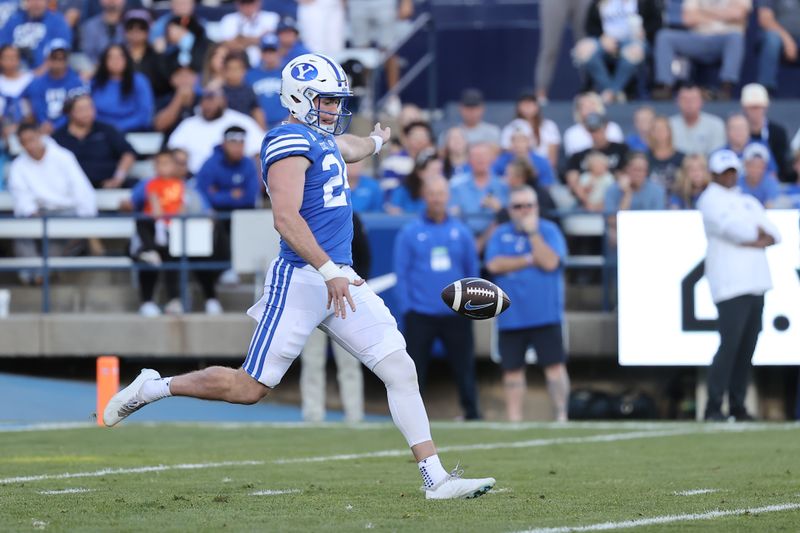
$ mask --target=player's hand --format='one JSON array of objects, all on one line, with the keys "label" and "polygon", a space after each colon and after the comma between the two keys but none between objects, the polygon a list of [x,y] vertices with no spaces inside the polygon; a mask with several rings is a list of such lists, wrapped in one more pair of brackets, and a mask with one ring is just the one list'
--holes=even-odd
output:
[{"label": "player's hand", "polygon": [[384,145],[387,144],[391,137],[391,130],[389,127],[381,128],[381,125],[378,121],[369,136],[379,136],[383,141]]},{"label": "player's hand", "polygon": [[364,283],[363,279],[357,278],[352,281],[343,275],[342,277],[337,277],[325,282],[328,290],[328,296],[327,309],[330,309],[332,304],[334,309],[334,316],[346,319],[346,307],[348,304],[353,312],[357,310],[349,290],[350,283],[358,287]]}]

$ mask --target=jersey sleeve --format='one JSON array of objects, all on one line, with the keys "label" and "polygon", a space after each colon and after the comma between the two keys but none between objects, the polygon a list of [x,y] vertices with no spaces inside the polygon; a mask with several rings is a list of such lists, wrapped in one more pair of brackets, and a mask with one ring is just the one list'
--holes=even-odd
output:
[{"label": "jersey sleeve", "polygon": [[281,128],[280,130],[270,134],[264,144],[262,158],[262,162],[264,166],[264,170],[268,171],[271,165],[285,158],[295,156],[302,156],[307,158],[313,162],[312,151],[312,146],[309,139],[303,132]]}]

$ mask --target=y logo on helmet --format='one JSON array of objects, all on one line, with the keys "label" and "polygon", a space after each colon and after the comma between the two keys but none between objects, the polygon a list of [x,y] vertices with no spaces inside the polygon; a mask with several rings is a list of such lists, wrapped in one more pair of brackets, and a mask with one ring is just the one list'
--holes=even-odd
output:
[{"label": "y logo on helmet", "polygon": [[318,76],[318,72],[316,68],[312,65],[307,63],[301,63],[292,68],[291,74],[293,78],[299,81],[309,81],[314,80]]}]

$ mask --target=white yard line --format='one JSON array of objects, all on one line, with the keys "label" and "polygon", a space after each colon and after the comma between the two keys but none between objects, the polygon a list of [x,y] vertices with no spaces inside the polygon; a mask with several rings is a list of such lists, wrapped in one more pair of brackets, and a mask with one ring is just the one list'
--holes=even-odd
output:
[{"label": "white yard line", "polygon": [[0,479],[0,485],[23,482],[29,482],[47,480],[109,476],[158,472],[174,470],[189,470],[215,468],[234,466],[240,466],[263,465],[265,461],[226,461],[223,462],[187,464],[165,465],[148,466],[131,468],[108,468],[95,471],[55,474],[48,474],[29,476],[23,476]]},{"label": "white yard line", "polygon": [[800,509],[800,503],[785,503],[760,507],[729,510],[725,511],[721,510],[710,511],[705,513],[697,513],[678,515],[669,515],[617,522],[607,522],[581,526],[545,528],[538,528],[526,530],[518,533],[564,533],[590,531],[598,531],[633,528],[654,525],[666,524],[678,522],[705,520],[711,520],[724,517],[747,514],[756,514],[796,510]]},{"label": "white yard line", "polygon": [[25,423],[15,424],[0,424],[0,433],[17,432],[42,431],[67,430],[91,428],[95,428],[98,425],[86,422],[67,422],[63,423],[35,423],[29,424]]},{"label": "white yard line", "polygon": [[680,496],[689,496],[707,494],[719,492],[719,489],[693,489],[691,490],[677,491],[672,494]]},{"label": "white yard line", "polygon": [[55,490],[51,490],[39,491],[38,494],[45,495],[75,494],[82,493],[93,492],[95,489],[79,488],[67,488],[69,489]]},{"label": "white yard line", "polygon": [[250,493],[251,496],[261,496],[278,495],[298,493],[302,491],[298,489],[287,489],[285,490],[263,490],[255,491]]}]

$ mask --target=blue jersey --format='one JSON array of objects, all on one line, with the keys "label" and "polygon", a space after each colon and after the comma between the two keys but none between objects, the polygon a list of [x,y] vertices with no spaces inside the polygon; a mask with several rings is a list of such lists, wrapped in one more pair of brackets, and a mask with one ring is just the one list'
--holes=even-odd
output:
[{"label": "blue jersey", "polygon": [[245,83],[251,86],[257,97],[259,105],[266,116],[266,120],[270,126],[276,126],[288,116],[288,110],[284,107],[280,101],[281,75],[282,69],[266,70],[263,68],[258,68],[249,70],[245,78]]},{"label": "blue jersey", "polygon": [[[512,303],[511,307],[497,318],[498,330],[509,330],[558,324],[563,321],[564,298],[563,263],[567,254],[567,250],[565,238],[555,223],[542,219],[539,223],[539,232],[546,243],[551,247],[561,260],[560,267],[554,271],[548,272],[533,266],[494,276],[494,280],[508,296]],[[532,249],[529,237],[525,234],[517,231],[512,223],[506,223],[497,227],[486,245],[485,258],[486,263],[499,256],[521,256],[532,253]]]},{"label": "blue jersey", "polygon": [[[307,223],[317,242],[330,257],[333,263],[352,265],[353,212],[350,188],[347,179],[346,166],[333,136],[313,131],[308,127],[300,124],[285,124],[273,129],[266,135],[261,148],[262,175],[266,184],[270,166],[284,158],[295,156],[305,157],[312,165],[306,170],[303,198],[299,213]],[[280,257],[300,268],[307,264],[282,238]]]}]

